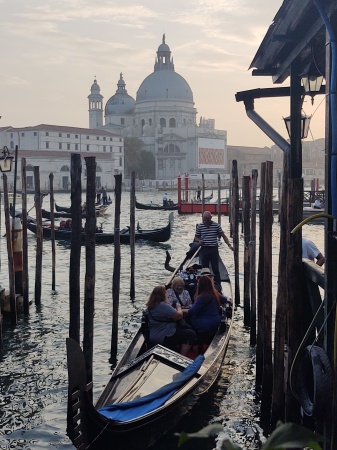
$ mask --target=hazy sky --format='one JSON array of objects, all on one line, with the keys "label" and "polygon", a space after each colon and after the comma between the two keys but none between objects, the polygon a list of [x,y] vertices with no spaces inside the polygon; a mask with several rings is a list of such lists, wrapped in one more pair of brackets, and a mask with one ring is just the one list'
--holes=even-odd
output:
[{"label": "hazy sky", "polygon": [[[152,72],[157,50],[164,32],[174,60],[175,70],[187,80],[193,92],[198,121],[201,116],[215,119],[216,128],[227,130],[229,145],[269,146],[273,143],[246,116],[244,105],[235,101],[236,92],[262,87],[272,87],[271,77],[253,77],[248,68],[262,40],[282,3],[282,0],[145,0],[141,2],[105,0],[0,0],[0,40],[1,44],[0,83],[0,126],[11,125],[15,127],[37,125],[41,123],[84,127],[88,127],[88,97],[95,75],[100,86],[105,103],[116,91],[119,74],[123,72],[128,93],[135,98],[137,90],[144,78]],[[289,115],[289,99],[262,99],[255,102],[255,110],[286,138],[287,136],[282,117]],[[309,100],[304,103],[305,113],[314,114],[311,122],[312,132],[310,139],[323,137],[324,125],[324,97],[317,97],[312,108]]]}]

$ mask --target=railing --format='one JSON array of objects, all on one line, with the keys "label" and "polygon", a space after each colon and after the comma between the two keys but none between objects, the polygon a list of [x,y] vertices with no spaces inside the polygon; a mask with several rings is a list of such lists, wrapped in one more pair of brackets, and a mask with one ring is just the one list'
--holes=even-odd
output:
[{"label": "railing", "polygon": [[319,190],[313,191],[315,190],[311,190],[309,191],[304,191],[303,202],[305,204],[309,204],[310,207],[312,203],[314,203],[316,199],[320,200],[324,205],[325,201],[325,191]]}]

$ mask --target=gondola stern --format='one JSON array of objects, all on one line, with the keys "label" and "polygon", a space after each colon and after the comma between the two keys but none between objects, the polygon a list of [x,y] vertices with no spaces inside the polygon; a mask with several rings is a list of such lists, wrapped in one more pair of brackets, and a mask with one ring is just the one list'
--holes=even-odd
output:
[{"label": "gondola stern", "polygon": [[93,404],[89,400],[92,396],[92,383],[87,384],[86,379],[86,369],[84,355],[80,345],[72,338],[66,338],[67,357],[68,377],[68,397],[67,420],[67,434],[77,449],[82,449],[86,448],[88,440],[87,436],[86,417],[87,417],[86,408],[94,408]]}]

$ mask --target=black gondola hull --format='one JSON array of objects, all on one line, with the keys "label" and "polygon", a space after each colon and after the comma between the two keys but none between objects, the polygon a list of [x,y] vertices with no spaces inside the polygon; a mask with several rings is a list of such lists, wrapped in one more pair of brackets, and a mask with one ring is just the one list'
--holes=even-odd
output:
[{"label": "black gondola hull", "polygon": [[[172,213],[171,212],[168,225],[161,228],[150,230],[135,230],[135,241],[166,242],[170,239],[171,235],[173,219]],[[95,235],[95,240],[96,244],[110,244],[114,243],[114,233],[98,232]],[[70,241],[72,234],[71,230],[55,228],[55,239],[62,241]],[[130,244],[130,233],[129,228],[120,231],[120,242],[123,244]],[[43,238],[51,238],[52,231],[50,226],[43,226]],[[35,223],[27,222],[27,228],[34,233],[37,234],[37,227]],[[81,240],[82,244],[85,244],[85,235],[84,231],[81,235]]]},{"label": "black gondola hull", "polygon": [[168,205],[165,206],[156,204],[143,204],[136,201],[136,207],[137,209],[146,210],[166,210],[170,211],[174,210],[178,210],[178,204]]}]

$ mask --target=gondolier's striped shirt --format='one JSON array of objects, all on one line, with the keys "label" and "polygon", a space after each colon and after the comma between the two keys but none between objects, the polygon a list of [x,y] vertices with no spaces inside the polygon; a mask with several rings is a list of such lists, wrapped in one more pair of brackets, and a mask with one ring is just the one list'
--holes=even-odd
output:
[{"label": "gondolier's striped shirt", "polygon": [[196,236],[203,241],[205,247],[213,247],[218,246],[218,238],[221,237],[223,231],[220,225],[216,222],[212,221],[210,226],[209,227],[207,226],[203,223],[198,224],[196,228]]}]

